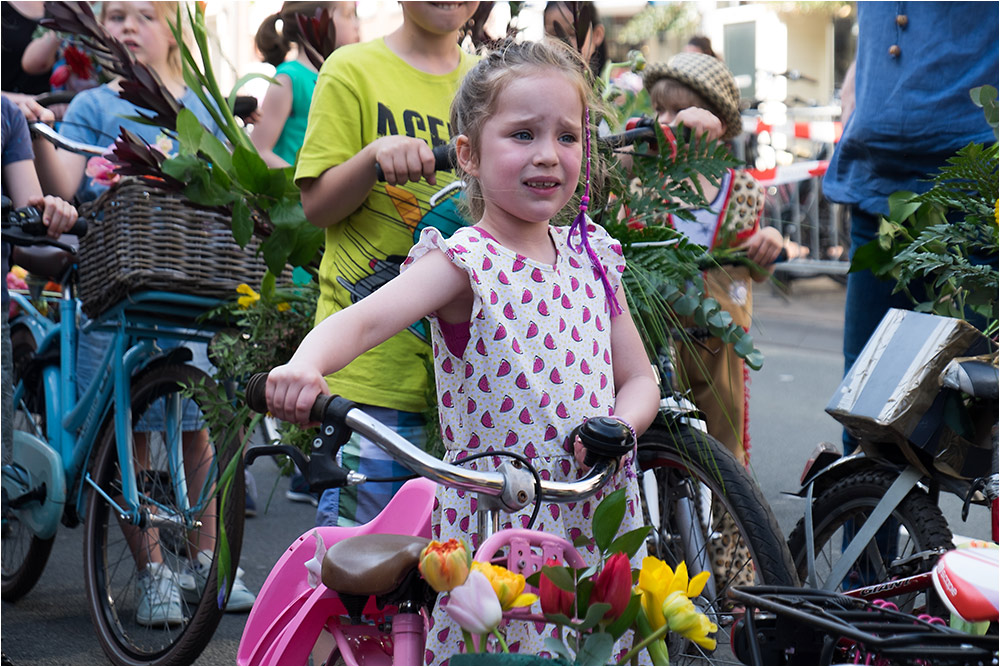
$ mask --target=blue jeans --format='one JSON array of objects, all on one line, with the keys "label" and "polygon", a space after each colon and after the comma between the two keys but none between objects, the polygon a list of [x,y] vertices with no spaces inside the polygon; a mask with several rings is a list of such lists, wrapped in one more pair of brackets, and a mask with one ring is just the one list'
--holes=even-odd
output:
[{"label": "blue jeans", "polygon": [[[82,396],[98,373],[103,371],[102,361],[114,337],[110,332],[96,331],[85,333],[81,331],[78,336],[77,367],[78,396]],[[168,350],[173,347],[186,346],[192,350],[192,365],[206,372],[210,377],[213,373],[213,368],[207,357],[207,344],[162,337],[156,340],[161,349]],[[163,400],[158,398],[143,414],[134,426],[135,432],[144,433],[161,431],[165,428]],[[191,399],[185,399],[182,404],[182,431],[198,431],[205,427],[199,407]]]}]

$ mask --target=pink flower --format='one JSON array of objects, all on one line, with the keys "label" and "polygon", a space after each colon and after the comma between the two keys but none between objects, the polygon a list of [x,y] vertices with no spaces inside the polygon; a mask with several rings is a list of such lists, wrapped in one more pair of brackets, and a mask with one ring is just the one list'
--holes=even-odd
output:
[{"label": "pink flower", "polygon": [[[13,270],[7,273],[6,278],[6,284],[8,289],[28,290],[28,286],[24,279],[17,275]],[[18,307],[12,298],[9,305],[9,309],[8,313],[9,319],[13,319],[18,314]]]},{"label": "pink flower", "polygon": [[96,184],[106,186],[112,186],[120,180],[120,175],[115,171],[116,166],[103,156],[94,156],[88,160],[85,172],[87,176],[91,177]]},{"label": "pink flower", "polygon": [[475,635],[481,635],[491,631],[498,626],[502,618],[502,608],[490,582],[484,574],[477,570],[471,570],[465,583],[452,590],[445,610],[462,629]]}]

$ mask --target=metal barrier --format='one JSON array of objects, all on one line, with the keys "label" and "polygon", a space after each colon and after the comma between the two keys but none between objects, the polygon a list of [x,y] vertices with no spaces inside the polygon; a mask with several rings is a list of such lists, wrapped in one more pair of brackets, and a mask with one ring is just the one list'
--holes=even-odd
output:
[{"label": "metal barrier", "polygon": [[780,272],[789,275],[806,275],[823,274],[842,277],[849,269],[849,210],[825,199],[822,194],[822,179],[827,169],[834,145],[839,141],[842,129],[841,122],[832,119],[839,115],[839,107],[805,107],[782,109],[776,114],[743,115],[745,160],[754,167],[747,170],[766,188],[767,196],[761,224],[775,227],[804,254],[796,257],[794,252],[789,252],[791,259],[781,265]]}]

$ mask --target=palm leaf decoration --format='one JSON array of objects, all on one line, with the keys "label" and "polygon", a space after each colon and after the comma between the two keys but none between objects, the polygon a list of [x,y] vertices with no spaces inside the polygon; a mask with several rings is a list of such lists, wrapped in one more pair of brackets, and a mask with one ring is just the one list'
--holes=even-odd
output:
[{"label": "palm leaf decoration", "polygon": [[[675,337],[684,333],[679,324],[679,317],[692,317],[697,325],[727,343],[755,370],[760,368],[763,358],[749,333],[732,322],[732,318],[715,299],[706,296],[703,271],[723,263],[752,264],[738,251],[727,249],[708,251],[665,224],[667,214],[687,219],[692,217],[691,210],[707,207],[707,201],[696,177],[703,174],[713,185],[718,185],[727,168],[739,166],[722,143],[687,137],[682,125],[676,132],[676,151],[655,151],[639,145],[634,153],[632,175],[643,187],[630,187],[620,169],[612,173],[619,182],[611,188],[621,195],[607,206],[599,221],[623,245],[628,267],[623,277],[623,286],[629,306],[649,354],[653,357],[668,348]],[[668,146],[670,142],[657,124],[658,146]]]}]

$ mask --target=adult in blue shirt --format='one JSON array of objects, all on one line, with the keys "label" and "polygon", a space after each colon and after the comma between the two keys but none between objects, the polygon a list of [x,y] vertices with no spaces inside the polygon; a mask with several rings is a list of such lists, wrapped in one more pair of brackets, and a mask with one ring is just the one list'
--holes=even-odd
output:
[{"label": "adult in blue shirt", "polygon": [[[851,206],[851,252],[878,236],[878,216],[888,214],[888,195],[901,190],[923,192],[931,186],[926,182],[957,150],[971,142],[991,143],[996,139],[981,110],[971,100],[969,90],[985,84],[998,85],[998,2],[858,2],[858,44],[856,58],[844,86],[844,131],[823,182],[824,193],[830,200]],[[894,282],[878,280],[869,270],[848,274],[843,347],[846,373],[889,308],[909,308],[913,305],[904,294],[892,294]],[[855,106],[852,114],[850,92],[853,86]]]}]

